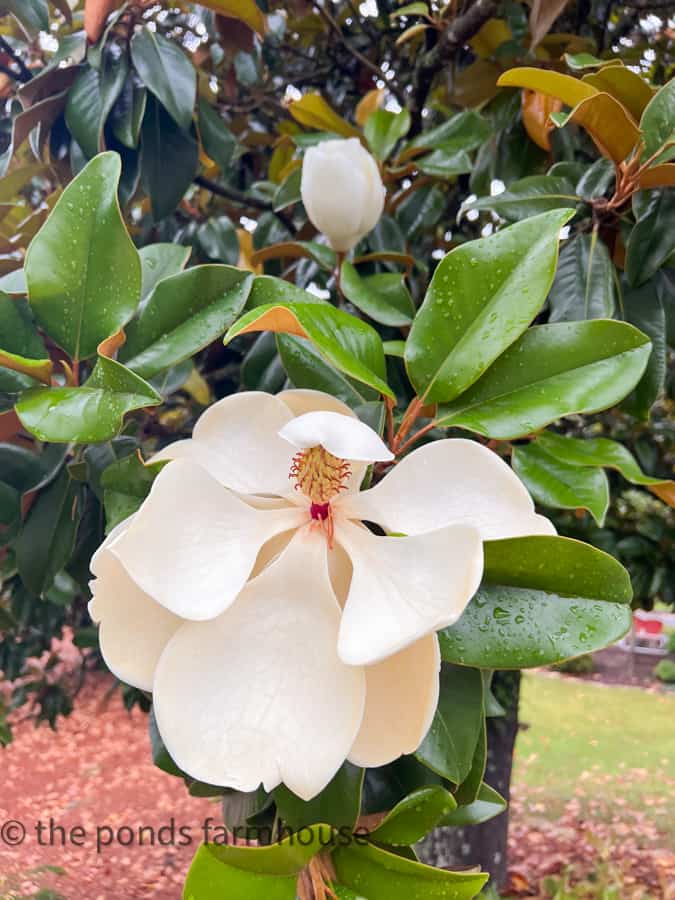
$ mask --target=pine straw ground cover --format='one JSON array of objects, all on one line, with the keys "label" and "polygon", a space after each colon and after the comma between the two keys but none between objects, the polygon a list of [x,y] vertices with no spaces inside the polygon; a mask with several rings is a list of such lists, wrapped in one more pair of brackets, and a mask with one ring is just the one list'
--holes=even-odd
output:
[{"label": "pine straw ground cover", "polygon": [[[613,894],[577,893],[573,896],[647,899],[675,897],[675,772],[675,696],[637,688],[609,687],[562,677],[533,674],[524,679],[522,718],[529,726],[521,732],[518,743],[511,827],[512,886],[519,896],[549,896],[541,886],[545,876],[560,876],[568,866],[573,881],[592,874],[619,888]],[[25,723],[17,725],[15,743],[2,753],[2,791],[0,795],[0,823],[13,818],[25,824],[28,836],[19,847],[0,847],[0,899],[31,898],[78,900],[176,900],[205,819],[219,813],[212,801],[188,797],[181,782],[158,771],[150,763],[145,716],[138,711],[127,714],[117,693],[106,703],[111,680],[101,673],[84,688],[72,717],[62,722],[57,733]],[[53,846],[39,846],[35,823],[44,823],[43,843],[49,843],[49,820],[68,829],[82,827],[74,835],[82,846],[54,831]],[[110,834],[125,826],[134,832],[134,844],[126,847]],[[163,832],[164,846],[159,842],[159,827],[170,825],[173,816],[176,829],[174,842],[170,832]],[[138,827],[146,826],[144,846],[138,846]],[[128,830],[118,836],[128,843]],[[96,848],[96,827],[102,846]],[[154,847],[149,829],[154,829]]]}]

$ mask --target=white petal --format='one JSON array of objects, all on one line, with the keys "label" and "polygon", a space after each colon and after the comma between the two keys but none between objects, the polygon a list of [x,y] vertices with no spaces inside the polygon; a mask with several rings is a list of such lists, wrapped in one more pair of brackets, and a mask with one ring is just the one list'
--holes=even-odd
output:
[{"label": "white petal", "polygon": [[427,444],[408,455],[375,487],[356,495],[345,495],[340,505],[343,515],[377,523],[390,532],[415,535],[451,524],[466,524],[478,528],[484,540],[540,534],[555,534],[554,526],[545,517],[535,514],[533,502],[526,488],[508,465],[495,453],[477,442],[463,439],[446,439]]},{"label": "white petal", "polygon": [[310,389],[287,389],[275,395],[288,406],[294,416],[299,416],[309,412],[320,411],[332,411],[353,418],[357,418],[355,413],[342,401],[322,391]]},{"label": "white petal", "polygon": [[378,664],[366,667],[366,706],[362,725],[348,758],[353,763],[362,767],[376,767],[390,763],[402,755],[414,753],[421,744],[430,727],[438,704],[441,657],[437,635],[429,635]]},{"label": "white petal", "polygon": [[338,519],[335,533],[336,539],[351,557],[353,573],[340,628],[338,652],[344,662],[354,665],[370,665],[391,656],[424,636],[448,626],[457,620],[480,584],[483,566],[482,543],[478,531],[470,526],[454,525],[421,535],[406,537],[380,537]]},{"label": "white petal", "polygon": [[135,515],[131,515],[124,520],[120,522],[111,530],[102,543],[94,553],[90,561],[89,567],[91,572],[97,577],[100,573],[99,568],[100,561],[104,559],[108,554],[108,552],[112,546],[122,535],[130,525]]},{"label": "white petal", "polygon": [[278,435],[297,448],[304,449],[321,445],[332,454],[341,459],[371,462],[378,461],[389,461],[395,458],[374,430],[360,420],[329,411],[315,411],[297,417],[280,429]]},{"label": "white petal", "polygon": [[210,623],[187,623],[174,635],[159,663],[155,679],[154,706],[160,733],[173,759],[188,775],[208,783],[252,792],[261,782],[268,791],[283,783],[305,801],[322,791],[344,761],[361,724],[365,699],[365,675],[361,668],[346,666],[338,659],[336,648],[340,611],[328,580],[325,537],[314,528],[302,528],[279,559],[246,586],[237,602],[225,613]]},{"label": "white petal", "polygon": [[122,681],[142,690],[151,691],[155,669],[160,656],[169,640],[184,621],[155,602],[138,587],[111,552],[107,551],[99,555],[96,564],[97,578],[89,584],[94,596],[89,604],[89,614],[95,623],[100,624],[99,637],[100,649],[108,668]]},{"label": "white petal", "polygon": [[232,603],[250,575],[259,551],[268,540],[277,534],[300,526],[307,518],[306,510],[296,507],[259,510],[253,508],[215,480],[201,467],[186,460],[176,460],[167,465],[155,479],[149,495],[124,533],[111,545],[111,549],[138,585],[159,603],[175,614],[191,620],[210,619],[220,614]]},{"label": "white petal", "polygon": [[289,491],[289,472],[294,454],[292,448],[278,436],[279,429],[293,417],[288,406],[276,396],[262,392],[244,392],[229,396],[217,402],[204,412],[195,425],[192,438],[168,445],[153,457],[150,462],[168,459],[187,458],[204,466],[209,473],[227,487],[241,493],[258,493],[283,494]]}]

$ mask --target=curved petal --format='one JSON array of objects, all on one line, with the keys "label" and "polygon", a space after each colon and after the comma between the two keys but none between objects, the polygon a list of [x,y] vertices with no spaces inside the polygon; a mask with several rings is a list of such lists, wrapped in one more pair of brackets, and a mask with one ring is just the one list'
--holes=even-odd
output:
[{"label": "curved petal", "polygon": [[311,389],[286,389],[275,395],[288,406],[294,416],[300,416],[308,412],[321,411],[332,411],[356,419],[356,414],[342,401],[322,391]]},{"label": "curved petal", "polygon": [[297,448],[304,449],[321,445],[332,454],[340,459],[370,462],[379,461],[390,461],[395,458],[374,430],[356,418],[348,417],[332,411],[313,411],[294,418],[280,429],[279,435]]},{"label": "curved petal", "polygon": [[259,510],[250,506],[216,481],[201,467],[186,460],[175,460],[165,467],[155,479],[149,495],[126,530],[111,544],[110,549],[141,588],[163,606],[183,618],[197,621],[214,618],[230,606],[247,580],[260,550],[269,539],[280,533],[300,526],[307,518],[306,511],[298,507]]},{"label": "curved petal", "polygon": [[128,528],[133,520],[135,514],[133,514],[120,522],[111,530],[102,543],[97,549],[92,556],[89,565],[90,571],[97,577],[100,573],[100,563],[104,560],[113,544],[122,536]]},{"label": "curved petal", "polygon": [[154,708],[159,730],[172,758],[184,771],[201,781],[245,791],[255,790],[261,782],[268,791],[282,783],[304,800],[310,800],[328,784],[346,758],[361,724],[365,699],[365,675],[361,668],[343,665],[336,652],[340,612],[328,578],[325,537],[312,527],[301,529],[280,558],[246,586],[237,602],[225,613],[210,623],[187,623],[178,630],[160,659],[155,679]]},{"label": "curved petal", "polygon": [[377,664],[366,667],[366,705],[362,725],[348,758],[350,762],[362,767],[377,767],[390,763],[402,755],[414,753],[421,744],[431,725],[438,702],[441,659],[438,637],[434,634],[425,637],[400,652]]},{"label": "curved petal", "polygon": [[292,447],[278,436],[278,432],[293,416],[288,406],[276,396],[262,392],[245,392],[231,395],[215,403],[204,412],[196,423],[191,439],[178,441],[163,448],[149,462],[171,459],[189,459],[201,465],[222,484],[240,493],[260,493],[283,494],[289,491],[289,473],[294,453]]},{"label": "curved petal", "polygon": [[99,556],[96,564],[97,578],[89,584],[93,595],[89,605],[89,613],[93,621],[100,625],[99,636],[100,649],[107,666],[120,680],[142,690],[151,691],[157,663],[169,640],[184,621],[154,601],[138,587],[112,553],[107,551]]},{"label": "curved petal", "polygon": [[424,445],[407,456],[373,488],[356,495],[344,495],[339,502],[341,511],[348,517],[376,522],[388,531],[416,535],[452,524],[465,524],[477,528],[484,540],[540,534],[555,534],[555,529],[548,519],[535,513],[533,502],[526,488],[508,465],[495,453],[477,442],[464,439],[446,439]]},{"label": "curved petal", "polygon": [[482,542],[478,531],[470,526],[452,525],[426,534],[408,537],[380,537],[346,522],[337,520],[334,536],[351,557],[353,573],[341,624],[338,645],[339,656],[347,664],[368,666],[387,658],[425,636],[448,626],[457,620],[480,584],[483,566]]}]

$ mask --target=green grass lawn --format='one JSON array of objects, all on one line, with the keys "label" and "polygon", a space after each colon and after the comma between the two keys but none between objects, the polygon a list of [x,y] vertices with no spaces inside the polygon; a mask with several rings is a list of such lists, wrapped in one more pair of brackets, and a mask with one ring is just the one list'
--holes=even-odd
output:
[{"label": "green grass lawn", "polygon": [[659,829],[675,832],[675,693],[656,693],[633,687],[605,686],[567,677],[548,677],[542,674],[528,673],[523,678],[521,722],[530,726],[521,730],[517,742],[514,781],[517,793],[531,810],[544,817],[554,819],[559,815],[567,802],[577,797],[584,807],[590,803],[596,816],[613,816],[618,807],[637,807],[649,817]]}]

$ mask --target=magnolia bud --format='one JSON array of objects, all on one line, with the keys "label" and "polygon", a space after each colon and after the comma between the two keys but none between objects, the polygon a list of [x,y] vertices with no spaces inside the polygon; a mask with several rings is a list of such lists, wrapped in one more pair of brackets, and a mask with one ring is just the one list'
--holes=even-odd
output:
[{"label": "magnolia bud", "polygon": [[347,252],[376,225],[383,211],[385,191],[376,162],[356,138],[324,141],[308,149],[305,155],[302,172],[301,189],[302,199],[309,218],[316,228],[325,234],[332,248],[338,252]]}]

